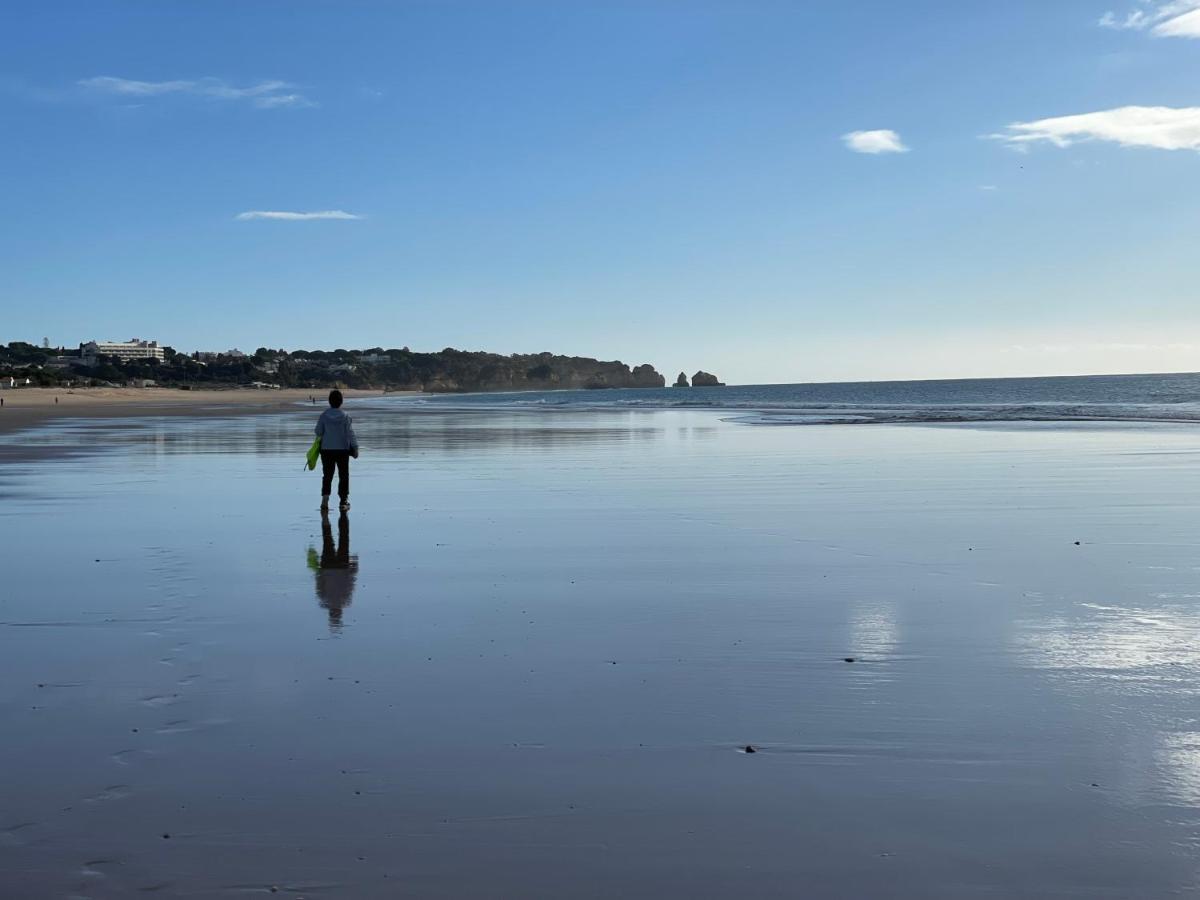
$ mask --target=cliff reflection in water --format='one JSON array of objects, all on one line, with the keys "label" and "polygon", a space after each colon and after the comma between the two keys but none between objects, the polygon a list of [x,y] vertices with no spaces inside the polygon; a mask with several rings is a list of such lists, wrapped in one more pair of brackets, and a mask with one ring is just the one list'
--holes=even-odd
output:
[{"label": "cliff reflection in water", "polygon": [[344,511],[339,515],[336,545],[328,512],[322,512],[322,547],[319,557],[315,548],[308,548],[308,564],[315,574],[315,589],[319,606],[327,612],[330,631],[337,634],[342,628],[343,610],[352,603],[358,567],[358,556],[350,554],[350,532],[348,516]]}]

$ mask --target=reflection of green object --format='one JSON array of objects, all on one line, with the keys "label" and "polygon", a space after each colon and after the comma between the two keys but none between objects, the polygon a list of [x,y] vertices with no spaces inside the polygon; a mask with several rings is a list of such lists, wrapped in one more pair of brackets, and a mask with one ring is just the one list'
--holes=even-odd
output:
[{"label": "reflection of green object", "polygon": [[317,437],[308,451],[306,455],[306,466],[308,470],[314,470],[319,456],[321,444],[321,438]]},{"label": "reflection of green object", "polygon": [[307,566],[315,572],[320,570],[320,558],[315,548],[311,547],[307,549]]}]

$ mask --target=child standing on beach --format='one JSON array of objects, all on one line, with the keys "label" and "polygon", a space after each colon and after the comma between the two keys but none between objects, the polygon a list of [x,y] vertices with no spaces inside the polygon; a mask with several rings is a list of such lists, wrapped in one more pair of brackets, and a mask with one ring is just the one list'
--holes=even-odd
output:
[{"label": "child standing on beach", "polygon": [[359,455],[357,438],[352,426],[351,418],[341,410],[343,395],[335,389],[330,392],[328,400],[330,407],[321,414],[315,427],[315,433],[321,440],[320,453],[323,468],[321,510],[328,510],[333,476],[336,467],[338,475],[338,491],[340,499],[340,511],[349,511],[349,460]]}]

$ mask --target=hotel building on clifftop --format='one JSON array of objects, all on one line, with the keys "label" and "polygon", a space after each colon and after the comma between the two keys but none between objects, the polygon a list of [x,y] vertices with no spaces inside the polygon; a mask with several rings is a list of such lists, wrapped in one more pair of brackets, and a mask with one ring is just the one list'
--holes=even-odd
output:
[{"label": "hotel building on clifftop", "polygon": [[165,350],[155,341],[144,341],[134,337],[128,342],[105,342],[91,341],[80,345],[81,357],[90,364],[95,364],[102,356],[112,356],[123,362],[136,359],[153,359],[159,361],[165,360]]}]

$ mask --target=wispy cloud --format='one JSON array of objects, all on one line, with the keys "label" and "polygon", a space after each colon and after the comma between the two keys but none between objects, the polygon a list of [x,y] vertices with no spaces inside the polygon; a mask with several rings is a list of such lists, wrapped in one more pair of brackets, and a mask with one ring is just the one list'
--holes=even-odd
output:
[{"label": "wispy cloud", "polygon": [[263,211],[255,210],[240,213],[235,216],[235,220],[244,221],[265,219],[269,220],[302,221],[320,220],[357,220],[363,217],[341,210],[331,210],[304,212],[288,211]]},{"label": "wispy cloud", "polygon": [[244,87],[235,86],[217,78],[205,78],[193,80],[144,81],[108,76],[97,76],[77,81],[77,85],[87,91],[99,94],[127,97],[151,98],[175,94],[196,96],[229,101],[246,101],[259,108],[303,107],[317,105],[293,89],[295,85],[279,80],[270,80]]},{"label": "wispy cloud", "polygon": [[150,82],[125,79],[108,76],[99,76],[77,81],[79,86],[89,90],[132,96],[151,96],[192,90],[196,83],[191,81],[174,81]]},{"label": "wispy cloud", "polygon": [[1106,141],[1129,147],[1145,147],[1168,150],[1190,149],[1200,151],[1200,107],[1181,108],[1128,106],[1109,110],[1009,124],[1006,132],[990,136],[1020,149],[1037,142],[1048,142],[1060,147],[1068,147],[1076,143],[1088,141]]},{"label": "wispy cloud", "polygon": [[1112,11],[1104,13],[1098,24],[1103,27],[1122,30],[1149,30],[1154,36],[1200,38],[1200,0],[1141,0],[1139,7],[1122,16]]},{"label": "wispy cloud", "polygon": [[850,150],[860,153],[872,154],[908,152],[909,148],[905,146],[897,132],[889,129],[856,131],[842,135],[842,140]]},{"label": "wispy cloud", "polygon": [[254,105],[260,108],[295,107],[302,107],[316,105],[299,94],[275,94],[255,98]]}]

